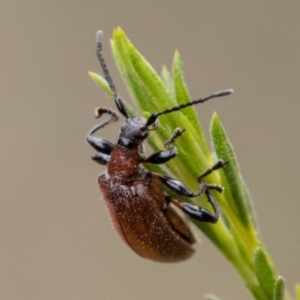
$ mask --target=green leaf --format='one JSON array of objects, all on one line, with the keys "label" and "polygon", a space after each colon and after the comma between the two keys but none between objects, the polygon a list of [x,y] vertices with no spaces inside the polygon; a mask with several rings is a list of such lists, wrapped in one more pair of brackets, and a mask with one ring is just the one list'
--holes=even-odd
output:
[{"label": "green leaf", "polygon": [[246,189],[242,178],[240,174],[239,168],[233,148],[221,123],[216,113],[215,113],[212,119],[211,126],[210,130],[214,149],[219,159],[222,159],[230,163],[223,169],[223,171],[226,177],[229,188],[233,197],[228,197],[228,201],[234,201],[230,203],[233,208],[238,214],[245,227],[249,229],[249,233],[253,233],[253,240],[256,241],[256,233],[253,227],[253,215],[249,196]]},{"label": "green leaf", "polygon": [[109,97],[113,99],[113,94],[107,81],[100,75],[96,73],[92,72],[88,72],[89,75],[98,86],[103,89],[103,90]]},{"label": "green leaf", "polygon": [[269,258],[267,254],[262,248],[259,247],[255,250],[254,255],[254,265],[256,274],[259,282],[266,295],[267,295],[269,299],[273,299],[276,281],[277,275]]},{"label": "green leaf", "polygon": [[[176,93],[177,105],[191,101],[191,98],[184,80],[184,76],[182,66],[182,61],[180,55],[177,50],[174,55],[173,64],[173,72],[175,91]],[[188,119],[190,123],[193,130],[193,134],[197,136],[201,144],[204,155],[209,156],[209,150],[203,133],[194,107],[188,107],[184,109],[183,108],[182,112]]]},{"label": "green leaf", "polygon": [[167,107],[172,101],[172,97],[161,79],[150,65],[140,54],[134,47],[121,29],[117,28],[114,32],[112,45],[113,47],[113,52],[118,66],[125,80],[129,90],[134,99],[138,102],[142,110],[149,112],[155,112],[159,109],[158,103],[163,102]]},{"label": "green leaf", "polygon": [[[98,74],[93,72],[88,72],[89,75],[98,86],[103,89],[104,92],[113,100],[114,100],[114,97],[112,92],[105,78]],[[135,111],[134,110],[129,104],[125,102],[126,111],[128,112],[129,117],[135,117],[136,115]]]},{"label": "green leaf", "polygon": [[[172,77],[170,73],[166,67],[164,66],[163,66],[161,74],[162,79],[168,90],[172,96],[173,100],[174,99],[176,98],[174,86],[174,82]],[[174,100],[174,105],[176,105],[176,103]]]},{"label": "green leaf", "polygon": [[138,78],[138,76],[135,71],[130,60],[128,44],[129,44],[129,40],[121,29],[115,29],[113,37],[115,37],[111,41],[111,46],[115,61],[123,79],[130,94],[133,99],[138,103],[138,99],[145,97],[144,91],[140,85]]},{"label": "green leaf", "polygon": [[274,294],[273,300],[282,300],[284,299],[285,285],[284,278],[283,278],[280,276],[279,276],[276,281],[275,285]]},{"label": "green leaf", "polygon": [[[151,98],[150,99],[144,98],[139,100],[143,105],[143,110],[147,110],[151,113],[159,110],[168,108],[172,106],[174,102],[172,97],[164,83],[157,73],[152,67],[136,49],[130,43],[130,56],[132,63],[140,81],[143,85],[143,89],[149,93]],[[150,103],[153,109],[146,109]]]}]

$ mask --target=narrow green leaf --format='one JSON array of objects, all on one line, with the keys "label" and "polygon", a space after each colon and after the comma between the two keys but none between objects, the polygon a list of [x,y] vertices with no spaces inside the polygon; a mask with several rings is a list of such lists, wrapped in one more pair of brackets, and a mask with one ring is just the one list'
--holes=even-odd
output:
[{"label": "narrow green leaf", "polygon": [[212,241],[227,258],[230,261],[236,265],[237,260],[239,260],[240,255],[233,238],[229,229],[222,218],[220,218],[217,224],[210,224],[203,222],[192,220],[198,228],[200,228],[203,233]]},{"label": "narrow green leaf", "polygon": [[[132,98],[139,106],[142,110],[150,112],[155,111],[154,101],[150,91],[145,83],[141,81],[140,76],[136,71],[131,60],[131,56],[130,52],[132,47],[133,47],[129,40],[123,31],[118,27],[114,32],[113,36],[113,40],[111,41],[111,45],[115,61],[124,81],[129,92]],[[144,101],[148,99],[150,101]],[[140,105],[143,104],[143,106]]]},{"label": "narrow green leaf", "polygon": [[107,81],[100,75],[96,73],[92,72],[88,72],[89,75],[93,80],[108,96],[113,99],[113,94]]},{"label": "narrow green leaf", "polygon": [[129,46],[130,52],[129,51],[132,64],[135,70],[139,77],[139,80],[144,84],[144,88],[148,90],[151,95],[151,99],[138,99],[143,103],[151,101],[154,108],[151,112],[157,111],[171,107],[174,102],[171,95],[161,79],[156,72],[152,67],[144,58],[134,47],[131,43]]},{"label": "narrow green leaf", "polygon": [[[234,210],[238,211],[241,220],[246,227],[251,230],[253,235],[256,235],[255,231],[251,229],[254,226],[253,221],[253,215],[250,202],[250,198],[245,187],[243,180],[241,177],[238,164],[232,146],[222,125],[216,113],[215,113],[212,119],[210,128],[213,146],[219,159],[222,159],[229,162],[229,164],[223,170],[227,180],[232,196],[233,202],[230,204],[234,206]],[[232,201],[229,198],[228,201]]]},{"label": "narrow green leaf", "polygon": [[[113,94],[107,82],[102,76],[98,74],[93,72],[89,72],[89,74],[90,76],[97,85],[113,100],[114,100]],[[136,113],[134,109],[125,101],[124,102],[126,109],[127,112],[129,116],[130,117],[132,118],[136,116]]]},{"label": "narrow green leaf", "polygon": [[170,100],[171,96],[167,89],[160,78],[150,65],[135,48],[122,30],[119,28],[114,31],[112,45],[113,52],[119,69],[128,87],[130,92],[134,99],[140,106],[143,111],[153,112],[158,110],[160,103],[163,105],[168,105],[168,100]]},{"label": "narrow green leaf", "polygon": [[163,81],[171,95],[174,100],[174,104],[172,106],[174,105],[175,107],[176,103],[175,98],[176,98],[174,86],[174,82],[172,77],[170,73],[166,67],[164,65],[161,72],[161,76]]},{"label": "narrow green leaf", "polygon": [[[235,221],[231,219],[231,228],[230,226],[231,233],[233,237],[237,247],[239,251],[239,254],[242,258],[242,264],[247,264],[249,268],[253,268],[253,264],[252,257],[251,253],[249,256],[249,248],[248,241],[245,237],[245,233],[244,236],[241,236],[241,232],[235,227],[236,222]],[[243,266],[239,266],[242,268],[243,268]]]},{"label": "narrow green leaf", "polygon": [[138,103],[138,99],[145,97],[144,91],[140,85],[138,79],[138,77],[133,68],[132,64],[130,60],[128,45],[129,41],[124,33],[120,29],[114,30],[113,40],[111,40],[111,46],[113,54],[115,61],[131,97]]},{"label": "narrow green leaf", "polygon": [[[192,100],[189,93],[185,82],[184,77],[182,66],[182,61],[179,52],[175,51],[173,62],[173,74],[175,91],[176,93],[177,105],[188,102]],[[194,133],[198,138],[202,146],[204,154],[207,156],[209,155],[209,151],[202,129],[201,129],[197,114],[194,107],[188,107],[184,109],[183,108],[182,112],[188,119],[190,123]]]},{"label": "narrow green leaf", "polygon": [[[172,97],[161,79],[145,59],[138,52],[130,42],[122,30],[119,29],[114,32],[114,37],[112,44],[113,53],[120,71],[128,89],[133,98],[142,110],[150,113],[161,110],[168,106],[171,101],[172,103]],[[161,124],[169,119],[162,117],[160,118]],[[168,139],[172,132],[170,129],[168,133]],[[171,128],[169,123],[169,128]]]},{"label": "narrow green leaf", "polygon": [[273,300],[284,300],[285,286],[285,282],[283,277],[279,276],[276,281],[275,285],[274,294]]},{"label": "narrow green leaf", "polygon": [[262,288],[269,299],[273,299],[277,275],[267,254],[262,248],[259,247],[255,250],[254,255],[254,262],[255,272]]}]

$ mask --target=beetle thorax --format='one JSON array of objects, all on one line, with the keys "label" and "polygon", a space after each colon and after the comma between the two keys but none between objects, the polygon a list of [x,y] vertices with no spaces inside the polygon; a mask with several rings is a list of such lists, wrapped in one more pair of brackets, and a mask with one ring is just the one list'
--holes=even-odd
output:
[{"label": "beetle thorax", "polygon": [[140,156],[138,150],[138,145],[134,146],[136,147],[129,148],[118,145],[115,145],[115,146],[111,154],[111,156],[110,160],[108,164],[108,173],[112,176],[126,177],[130,177],[135,175],[139,166],[140,160]]}]

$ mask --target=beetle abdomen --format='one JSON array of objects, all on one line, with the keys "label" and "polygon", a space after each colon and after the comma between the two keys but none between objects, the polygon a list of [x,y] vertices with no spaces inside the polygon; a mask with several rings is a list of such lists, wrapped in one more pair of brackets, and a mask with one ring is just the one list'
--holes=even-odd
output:
[{"label": "beetle abdomen", "polygon": [[152,260],[164,262],[173,262],[185,260],[191,256],[194,252],[192,245],[195,241],[194,237],[189,228],[180,217],[172,208],[168,206],[164,209],[162,208],[165,197],[161,188],[154,191],[151,187],[151,181],[146,184],[142,181],[134,180],[126,184],[119,182],[114,182],[107,172],[99,176],[98,182],[113,223],[116,230],[124,240],[135,252],[141,256]]}]

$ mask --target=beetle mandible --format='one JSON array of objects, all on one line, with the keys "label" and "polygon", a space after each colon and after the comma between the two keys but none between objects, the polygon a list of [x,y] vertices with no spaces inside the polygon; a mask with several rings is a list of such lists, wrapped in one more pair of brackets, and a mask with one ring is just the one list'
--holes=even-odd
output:
[{"label": "beetle mandible", "polygon": [[[165,150],[158,151],[148,157],[144,156],[142,152],[142,143],[147,138],[149,130],[155,130],[158,125],[158,117],[210,99],[230,95],[234,91],[230,89],[220,91],[200,99],[195,100],[158,112],[152,113],[148,119],[141,117],[129,118],[124,104],[118,95],[102,55],[102,31],[97,31],[97,56],[107,81],[113,94],[115,103],[119,112],[126,118],[126,122],[122,125],[117,144],[112,143],[102,138],[96,137],[93,134],[108,124],[118,120],[118,115],[115,111],[108,108],[98,107],[95,111],[97,119],[105,114],[109,115],[109,119],[95,126],[88,132],[86,140],[98,153],[91,158],[98,163],[107,166],[107,170],[98,176],[98,183],[115,228],[119,235],[136,253],[145,258],[161,262],[177,262],[189,258],[195,251],[193,247],[195,238],[189,226],[176,211],[172,206],[173,205],[192,218],[204,222],[217,223],[219,216],[219,207],[210,190],[222,192],[223,188],[217,185],[208,184],[202,179],[213,171],[224,167],[226,163],[221,159],[213,166],[198,177],[199,188],[198,192],[193,192],[180,181],[161,174],[149,172],[140,163],[162,164],[167,162],[176,156],[177,150],[173,143],[185,130],[177,128],[165,144]],[[204,193],[213,209],[213,213],[203,208],[189,203],[179,201],[165,193],[162,186],[181,196],[196,197]]]}]

